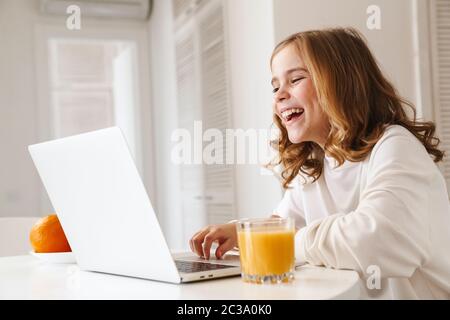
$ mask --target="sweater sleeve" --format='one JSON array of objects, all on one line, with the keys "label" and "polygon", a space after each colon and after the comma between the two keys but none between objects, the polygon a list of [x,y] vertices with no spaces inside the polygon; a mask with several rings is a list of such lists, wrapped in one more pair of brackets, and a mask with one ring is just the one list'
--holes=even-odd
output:
[{"label": "sweater sleeve", "polygon": [[355,211],[344,213],[337,213],[315,222],[302,229],[297,233],[300,257],[296,259],[316,265],[323,265],[334,268],[357,270],[363,278],[369,266],[374,265],[380,268],[382,278],[391,277],[410,277],[418,267],[425,262],[429,254],[429,199],[429,180],[435,172],[434,164],[425,149],[415,137],[403,135],[390,135],[375,145],[369,160],[366,185],[361,194],[360,201]]}]

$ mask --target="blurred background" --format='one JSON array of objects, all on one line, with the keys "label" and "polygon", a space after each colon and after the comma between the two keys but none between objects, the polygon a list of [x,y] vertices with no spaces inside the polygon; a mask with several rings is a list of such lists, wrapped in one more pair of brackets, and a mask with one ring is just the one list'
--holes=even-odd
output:
[{"label": "blurred background", "polygon": [[[171,161],[172,133],[176,128],[186,128],[192,132],[194,120],[202,120],[203,130],[209,128],[270,129],[272,125],[272,93],[269,60],[273,47],[286,36],[298,31],[335,26],[353,26],[364,34],[382,69],[403,96],[415,103],[420,118],[436,121],[444,149],[450,151],[450,0],[217,0],[0,0],[0,217],[37,217],[50,214],[53,209],[28,153],[27,145],[115,125],[123,130],[169,245],[173,249],[187,249],[187,241],[197,229],[207,224],[220,223],[236,218],[266,216],[272,213],[283,193],[279,181],[256,164],[228,165],[176,165]],[[65,10],[73,4],[80,8],[80,24],[70,24],[72,13]],[[450,182],[450,163],[447,158],[441,169]]]}]

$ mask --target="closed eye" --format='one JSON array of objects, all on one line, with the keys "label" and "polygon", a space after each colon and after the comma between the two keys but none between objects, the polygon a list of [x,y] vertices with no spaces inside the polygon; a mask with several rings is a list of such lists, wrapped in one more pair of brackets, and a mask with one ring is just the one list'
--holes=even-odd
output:
[{"label": "closed eye", "polygon": [[[298,77],[300,78],[296,78],[291,81],[292,84],[294,84],[304,79],[306,77]],[[275,93],[280,89],[278,88],[273,88],[272,92]]]},{"label": "closed eye", "polygon": [[299,77],[301,78],[296,78],[292,80],[292,83],[295,83],[305,78],[303,77]]}]

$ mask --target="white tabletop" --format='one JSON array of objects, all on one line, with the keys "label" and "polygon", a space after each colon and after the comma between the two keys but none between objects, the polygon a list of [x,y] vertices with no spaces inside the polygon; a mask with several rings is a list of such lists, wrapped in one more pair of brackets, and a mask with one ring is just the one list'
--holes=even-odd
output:
[{"label": "white tabletop", "polygon": [[359,278],[357,273],[353,271],[328,269],[320,267],[304,266],[297,268],[294,282],[289,284],[273,285],[260,285],[245,283],[238,277],[218,279],[179,285],[147,280],[90,272],[81,271],[76,264],[52,264],[44,262],[32,256],[0,257],[0,299],[161,299],[165,300],[180,299],[188,300],[192,299],[205,300],[209,299],[226,300],[234,299],[239,300],[261,299],[266,300],[289,299],[359,299]]}]

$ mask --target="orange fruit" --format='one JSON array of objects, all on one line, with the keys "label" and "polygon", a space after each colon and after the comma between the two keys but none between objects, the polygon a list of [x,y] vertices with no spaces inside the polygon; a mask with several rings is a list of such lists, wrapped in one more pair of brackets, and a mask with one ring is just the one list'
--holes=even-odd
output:
[{"label": "orange fruit", "polygon": [[68,252],[72,251],[69,244],[59,220],[56,214],[52,214],[42,218],[38,220],[32,228],[30,234],[30,241],[32,246],[36,253],[61,252]]}]

